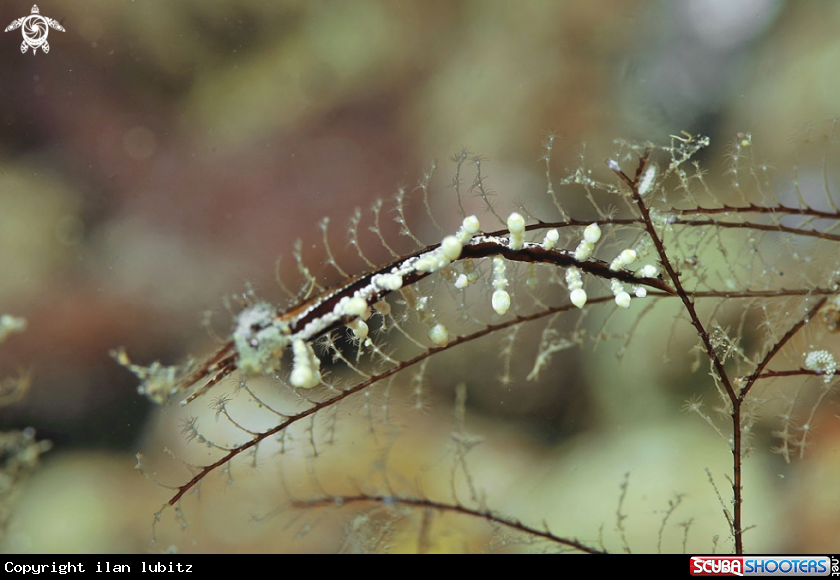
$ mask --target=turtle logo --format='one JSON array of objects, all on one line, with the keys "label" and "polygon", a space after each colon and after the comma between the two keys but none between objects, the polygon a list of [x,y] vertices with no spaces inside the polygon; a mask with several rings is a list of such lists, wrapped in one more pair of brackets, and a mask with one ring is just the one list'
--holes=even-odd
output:
[{"label": "turtle logo", "polygon": [[47,39],[49,27],[53,28],[64,33],[65,29],[56,20],[46,17],[40,15],[37,5],[33,5],[30,15],[15,20],[4,30],[7,32],[22,27],[23,41],[21,45],[21,52],[26,53],[28,48],[32,48],[34,55],[41,47],[45,54],[49,52],[49,46]]}]

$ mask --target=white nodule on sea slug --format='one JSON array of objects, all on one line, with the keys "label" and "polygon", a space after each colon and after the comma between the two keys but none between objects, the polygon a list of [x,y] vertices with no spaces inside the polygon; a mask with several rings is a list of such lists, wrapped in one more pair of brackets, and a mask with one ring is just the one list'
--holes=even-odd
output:
[{"label": "white nodule on sea slug", "polygon": [[507,225],[511,235],[510,240],[510,247],[514,250],[518,250],[522,248],[524,244],[525,220],[520,214],[514,212],[510,214],[507,220]]},{"label": "white nodule on sea slug", "polygon": [[428,332],[428,337],[432,343],[439,347],[445,347],[449,342],[449,333],[447,328],[441,324],[435,324]]},{"label": "white nodule on sea slug", "polygon": [[491,302],[494,310],[497,314],[501,315],[505,314],[511,305],[511,301],[509,293],[504,290],[497,290],[493,293]]}]

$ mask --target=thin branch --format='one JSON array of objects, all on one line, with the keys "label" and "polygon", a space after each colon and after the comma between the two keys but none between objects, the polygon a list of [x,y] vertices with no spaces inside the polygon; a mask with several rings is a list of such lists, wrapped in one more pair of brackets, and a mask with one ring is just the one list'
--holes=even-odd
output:
[{"label": "thin branch", "polygon": [[760,375],[761,376],[765,368],[769,363],[789,340],[813,318],[826,302],[829,297],[823,297],[795,324],[790,328],[780,340],[776,342],[759,363],[754,371],[747,379],[745,384],[738,395],[738,401],[742,403]]},{"label": "thin branch", "polygon": [[548,541],[575,549],[588,554],[603,554],[607,552],[588,546],[577,540],[557,536],[545,529],[535,528],[522,523],[517,520],[505,518],[489,510],[468,508],[460,504],[454,505],[421,498],[415,498],[387,495],[358,495],[356,496],[342,496],[304,501],[299,501],[292,504],[297,508],[334,507],[338,503],[345,505],[356,503],[373,503],[389,506],[400,504],[423,509],[432,509],[437,511],[454,513],[467,516],[481,518],[493,524],[500,525],[533,537],[541,538]]}]

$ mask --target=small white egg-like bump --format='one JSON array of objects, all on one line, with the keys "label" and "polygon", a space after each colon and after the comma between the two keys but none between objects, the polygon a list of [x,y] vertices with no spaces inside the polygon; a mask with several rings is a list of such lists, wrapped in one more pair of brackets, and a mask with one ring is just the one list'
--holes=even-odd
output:
[{"label": "small white egg-like bump", "polygon": [[511,305],[511,301],[509,293],[504,290],[497,290],[493,293],[491,302],[494,310],[497,314],[501,315],[505,314]]},{"label": "small white egg-like bump", "polygon": [[582,289],[578,288],[571,291],[570,295],[570,299],[572,303],[578,308],[582,308],[586,304],[587,298],[586,292]]},{"label": "small white egg-like bump", "polygon": [[446,236],[441,243],[441,250],[444,257],[450,262],[455,260],[460,256],[462,249],[462,244],[456,236]]},{"label": "small white egg-like bump", "polygon": [[593,244],[597,243],[601,236],[601,231],[599,227],[595,222],[585,228],[584,233],[584,238],[588,243]]},{"label": "small white egg-like bump", "polygon": [[445,347],[449,342],[449,333],[447,328],[441,324],[435,324],[428,332],[428,337],[432,343],[439,347]]},{"label": "small white egg-like bump", "polygon": [[463,219],[462,226],[465,231],[471,235],[473,235],[478,232],[480,228],[480,224],[479,220],[474,214]]},{"label": "small white egg-like bump", "polygon": [[624,308],[629,308],[631,301],[630,295],[626,292],[619,292],[615,297],[615,301],[618,306]]}]

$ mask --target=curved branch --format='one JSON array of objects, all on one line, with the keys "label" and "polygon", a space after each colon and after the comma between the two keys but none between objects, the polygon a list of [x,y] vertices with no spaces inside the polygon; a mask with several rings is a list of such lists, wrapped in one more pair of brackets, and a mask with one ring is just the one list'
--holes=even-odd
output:
[{"label": "curved branch", "polygon": [[522,533],[575,549],[588,554],[604,554],[608,552],[588,546],[577,540],[557,536],[548,531],[531,527],[518,521],[502,517],[489,510],[472,509],[461,505],[448,504],[427,499],[396,496],[379,496],[362,494],[355,496],[339,496],[327,498],[296,502],[292,505],[298,508],[327,507],[334,507],[339,500],[343,505],[354,503],[376,503],[384,505],[392,505],[399,504],[480,518],[494,524],[500,525]]}]

